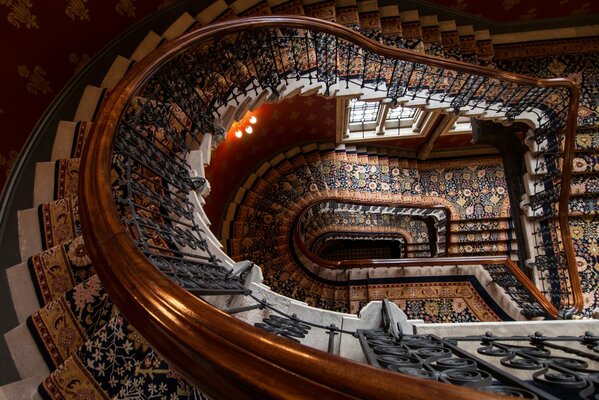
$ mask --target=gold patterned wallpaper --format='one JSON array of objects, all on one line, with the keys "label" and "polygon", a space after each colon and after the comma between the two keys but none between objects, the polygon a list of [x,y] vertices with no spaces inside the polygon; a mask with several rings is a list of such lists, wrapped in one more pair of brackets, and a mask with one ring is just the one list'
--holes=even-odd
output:
[{"label": "gold patterned wallpaper", "polygon": [[72,76],[78,72],[99,50],[127,28],[152,13],[176,2],[176,0],[71,0],[56,1],[34,0],[0,0],[0,73],[1,88],[0,93],[0,188],[3,186],[31,130],[55,96]]}]

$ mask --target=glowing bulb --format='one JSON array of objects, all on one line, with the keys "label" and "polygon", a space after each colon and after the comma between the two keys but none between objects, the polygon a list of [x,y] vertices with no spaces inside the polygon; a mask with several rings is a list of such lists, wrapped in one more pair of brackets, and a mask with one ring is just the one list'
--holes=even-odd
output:
[{"label": "glowing bulb", "polygon": [[238,129],[238,130],[235,131],[235,135],[237,138],[241,138],[243,135],[242,131]]},{"label": "glowing bulb", "polygon": [[250,116],[249,121],[251,124],[255,124],[257,122],[257,118],[254,116]]},{"label": "glowing bulb", "polygon": [[245,132],[248,134],[252,134],[253,132],[253,128],[250,126],[246,126],[245,128]]}]

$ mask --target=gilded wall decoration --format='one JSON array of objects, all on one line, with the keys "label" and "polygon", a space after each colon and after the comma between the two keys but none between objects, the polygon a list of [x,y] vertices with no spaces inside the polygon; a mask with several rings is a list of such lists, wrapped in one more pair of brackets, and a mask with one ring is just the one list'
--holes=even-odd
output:
[{"label": "gilded wall decoration", "polygon": [[29,68],[25,65],[21,65],[17,67],[19,76],[27,80],[28,81],[26,87],[28,92],[33,95],[44,94],[52,92],[49,81],[46,78],[46,72],[43,68],[38,65],[34,66],[33,70],[29,70]]},{"label": "gilded wall decoration", "polygon": [[173,5],[177,3],[177,0],[163,0],[161,4],[159,4],[158,9],[159,10],[166,8]]},{"label": "gilded wall decoration", "polygon": [[39,29],[36,16],[32,14],[30,9],[33,5],[30,0],[0,0],[0,5],[3,5],[7,7],[11,10],[8,14],[7,17],[8,22],[19,29],[22,25],[29,29],[34,28]]},{"label": "gilded wall decoration", "polygon": [[134,4],[134,0],[119,0],[119,1],[115,7],[115,9],[119,15],[124,16],[131,17],[135,17],[136,15],[136,9]]},{"label": "gilded wall decoration", "polygon": [[88,8],[86,4],[88,0],[67,0],[67,5],[65,9],[65,12],[67,16],[74,20],[78,19],[81,21],[90,21],[90,13]]},{"label": "gilded wall decoration", "polygon": [[75,74],[76,74],[88,63],[91,58],[88,54],[85,54],[79,55],[73,52],[68,55],[69,61],[69,63],[73,64],[75,66],[74,73]]},{"label": "gilded wall decoration", "polygon": [[513,8],[513,7],[521,2],[521,0],[503,0],[503,7],[505,10],[509,10]]},{"label": "gilded wall decoration", "polygon": [[0,167],[6,169],[6,177],[9,177],[19,156],[19,152],[12,150],[5,155],[0,153]]}]

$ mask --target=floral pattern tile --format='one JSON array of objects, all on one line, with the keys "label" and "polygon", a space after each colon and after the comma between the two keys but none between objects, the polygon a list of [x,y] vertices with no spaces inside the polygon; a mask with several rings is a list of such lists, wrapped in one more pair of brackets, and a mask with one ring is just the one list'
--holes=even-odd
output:
[{"label": "floral pattern tile", "polygon": [[575,79],[580,85],[581,94],[578,115],[578,124],[582,127],[591,127],[599,124],[599,54],[593,53],[588,54],[568,55],[545,57],[537,57],[509,60],[501,60],[497,61],[498,68],[511,72],[515,72],[541,78],[549,78],[566,77]]},{"label": "floral pattern tile", "polygon": [[114,398],[116,400],[160,400],[164,399],[173,400],[207,400],[209,399],[191,385],[181,376],[172,370],[168,364],[154,351],[150,351],[139,367],[134,372],[130,378],[121,388]]},{"label": "floral pattern tile", "polygon": [[597,291],[597,282],[599,282],[599,215],[588,215],[570,219],[570,230],[574,246],[577,264],[583,292],[584,304],[583,315],[590,316],[595,308],[599,307],[599,291]]},{"label": "floral pattern tile", "polygon": [[148,344],[130,324],[121,315],[116,315],[87,341],[83,346],[40,384],[40,391],[45,398],[55,400],[67,398],[88,399],[107,399],[112,398],[120,392],[121,388],[135,373],[139,369],[150,350]]}]

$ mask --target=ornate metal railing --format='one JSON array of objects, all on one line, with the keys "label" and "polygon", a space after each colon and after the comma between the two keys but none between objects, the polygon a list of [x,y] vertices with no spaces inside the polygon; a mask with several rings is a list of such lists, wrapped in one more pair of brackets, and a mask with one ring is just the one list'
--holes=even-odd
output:
[{"label": "ornate metal railing", "polygon": [[[296,265],[313,278],[333,284],[345,283],[350,286],[348,271],[377,267],[384,268],[394,268],[399,272],[403,270],[412,268],[416,270],[422,267],[455,265],[453,266],[468,266],[479,265],[488,272],[492,280],[503,289],[507,296],[519,306],[522,314],[529,318],[541,316],[558,317],[558,311],[555,307],[509,257],[503,256],[452,256],[414,257],[402,259],[370,259],[328,260],[318,256],[310,247],[306,235],[312,230],[309,224],[313,215],[321,211],[321,207],[325,207],[337,209],[345,209],[353,207],[356,211],[373,207],[382,207],[378,205],[370,205],[354,202],[319,201],[308,205],[299,212],[292,225],[289,247],[292,251]],[[449,242],[450,226],[449,210],[442,207],[418,208],[413,205],[398,205],[390,208],[408,215],[416,214],[417,216],[432,215],[439,217]],[[334,282],[329,273],[330,269],[337,271]]]},{"label": "ornate metal railing", "polygon": [[[366,257],[369,258],[404,258],[408,257],[408,248],[405,236],[400,233],[385,232],[379,233],[372,232],[368,233],[360,232],[333,232],[331,233],[325,233],[313,239],[311,243],[307,244],[313,253],[322,258],[338,260],[347,259],[347,255],[343,249],[353,247],[354,244],[363,245],[369,245],[366,247],[358,247],[363,249],[368,247],[372,244],[382,245],[385,250],[385,257]],[[355,255],[349,258],[355,259],[364,257]]]},{"label": "ornate metal railing", "polygon": [[414,205],[403,205],[379,203],[369,204],[349,201],[325,200],[320,200],[304,208],[296,217],[295,237],[304,242],[313,253],[312,242],[317,239],[313,232],[325,232],[319,227],[326,227],[326,230],[336,229],[345,232],[353,232],[358,233],[362,228],[364,232],[404,232],[404,237],[408,239],[407,244],[409,249],[407,257],[426,257],[447,255],[446,246],[450,243],[449,210],[443,207],[425,207]]},{"label": "ornate metal railing", "polygon": [[[310,251],[297,240],[293,240],[291,247],[297,267],[304,271],[308,275],[324,283],[352,285],[353,281],[349,279],[350,273],[355,270],[367,270],[371,268],[385,268],[388,276],[390,270],[396,270],[399,276],[409,275],[408,270],[412,269],[416,272],[423,267],[446,266],[464,267],[479,266],[488,272],[493,282],[503,289],[504,293],[519,307],[521,313],[528,318],[543,316],[553,318],[558,318],[558,310],[548,301],[544,295],[517,266],[512,260],[503,256],[446,257],[391,259],[356,259],[336,261],[321,258]],[[337,272],[331,275],[331,269]]]},{"label": "ornate metal railing", "polygon": [[[358,331],[359,339],[368,362],[372,365],[409,375],[459,386],[471,387],[486,392],[530,399],[556,399],[560,398],[593,400],[599,389],[599,373],[588,365],[599,361],[599,337],[590,332],[581,337],[571,336],[549,337],[537,332],[529,336],[496,336],[489,332],[480,336],[455,337],[441,338],[435,335],[394,335],[391,331],[377,330]],[[459,346],[465,342],[479,342],[478,356]],[[492,358],[499,358],[499,365],[492,362]]]},{"label": "ornate metal railing", "polygon": [[465,111],[510,119],[535,116],[539,131],[558,135],[567,126],[565,157],[561,175],[560,216],[561,235],[576,309],[580,309],[579,285],[567,225],[567,211],[573,135],[576,126],[577,88],[570,80],[539,80],[385,47],[334,24],[303,17],[260,17],[209,26],[167,43],[132,68],[102,106],[83,157],[80,190],[80,211],[83,230],[95,268],[115,303],[152,346],[195,385],[214,398],[391,398],[400,390],[414,398],[441,396],[453,398],[481,398],[480,393],[434,384],[423,387],[419,381],[356,364],[267,335],[220,312],[192,294],[216,294],[245,293],[242,271],[234,271],[212,251],[204,233],[194,220],[194,193],[206,182],[191,176],[185,157],[202,135],[223,136],[224,130],[216,123],[227,109],[243,103],[246,97],[266,93],[275,98],[295,83],[323,85],[322,94],[331,95],[353,87],[380,93],[394,102],[429,103],[458,112]]}]

